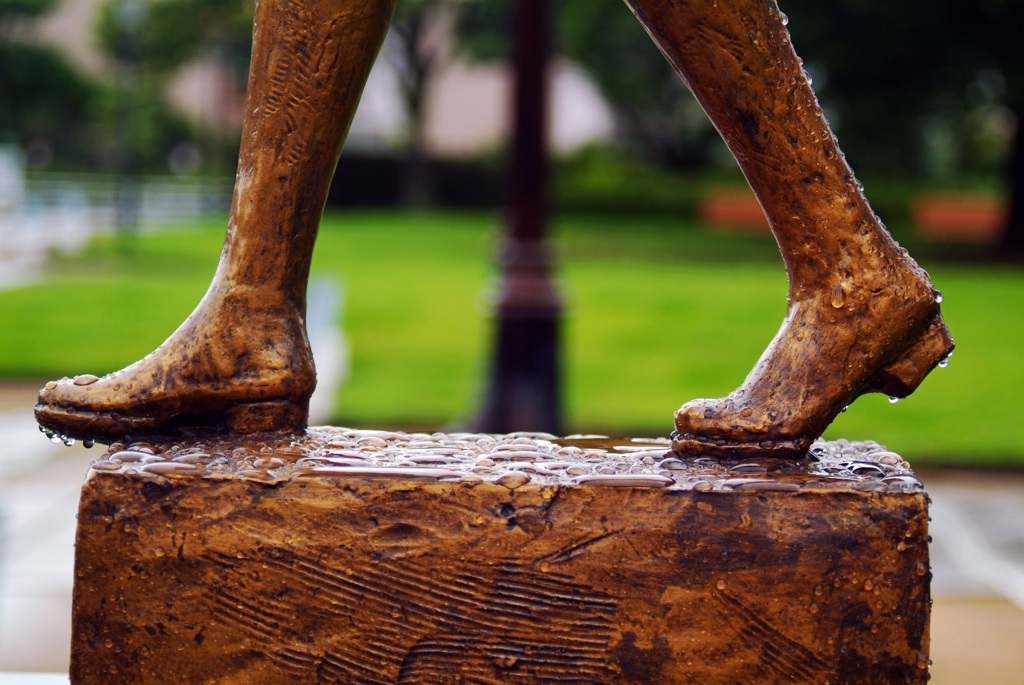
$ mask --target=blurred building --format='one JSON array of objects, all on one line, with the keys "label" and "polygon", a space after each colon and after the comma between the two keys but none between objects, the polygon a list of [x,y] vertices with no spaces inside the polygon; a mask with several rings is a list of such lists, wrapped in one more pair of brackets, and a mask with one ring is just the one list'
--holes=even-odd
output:
[{"label": "blurred building", "polygon": [[[507,137],[510,115],[511,71],[507,63],[473,64],[455,55],[451,20],[440,25],[438,39],[446,43],[440,66],[426,90],[425,151],[435,157],[467,157],[498,148]],[[587,74],[567,61],[558,59],[553,62],[550,139],[555,152],[564,153],[591,142],[607,139],[613,135],[613,113]],[[202,57],[177,71],[167,89],[168,104],[194,121],[226,133],[239,130],[244,112],[244,96],[228,67],[211,57]],[[394,56],[395,43],[390,36],[370,77],[347,144],[364,152],[399,148],[405,141],[406,118]],[[54,10],[36,22],[32,32],[35,40],[64,52],[85,73],[96,78],[109,78],[114,66],[96,45],[93,34],[97,13],[105,0],[64,0]]]}]

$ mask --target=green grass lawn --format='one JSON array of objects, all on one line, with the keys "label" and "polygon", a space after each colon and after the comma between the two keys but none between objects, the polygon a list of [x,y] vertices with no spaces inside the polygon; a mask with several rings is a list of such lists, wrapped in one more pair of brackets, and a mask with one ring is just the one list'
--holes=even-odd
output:
[{"label": "green grass lawn", "polygon": [[[771,237],[724,235],[666,221],[566,217],[556,222],[561,288],[567,302],[565,334],[565,402],[569,429],[622,434],[668,434],[673,410],[687,398],[724,395],[740,383],[780,324],[785,306],[785,273]],[[352,371],[338,398],[338,422],[363,425],[451,426],[472,416],[480,396],[488,338],[487,293],[493,285],[497,215],[440,213],[411,215],[376,212],[333,214],[325,218],[313,265],[314,276],[336,278],[345,290],[344,328],[352,346]],[[149,352],[180,323],[207,289],[223,236],[223,221],[212,221],[197,228],[140,237],[129,247],[112,240],[99,240],[78,256],[56,258],[44,282],[0,293],[0,377],[38,378],[113,371]],[[1017,361],[1024,327],[1024,271],[1007,267],[924,263],[945,295],[943,309],[959,347],[948,368],[935,371],[913,397],[892,406],[881,396],[863,397],[837,420],[826,436],[877,440],[916,460],[1024,464],[1024,422],[1017,420],[1017,389],[1024,385],[1024,366]]]}]

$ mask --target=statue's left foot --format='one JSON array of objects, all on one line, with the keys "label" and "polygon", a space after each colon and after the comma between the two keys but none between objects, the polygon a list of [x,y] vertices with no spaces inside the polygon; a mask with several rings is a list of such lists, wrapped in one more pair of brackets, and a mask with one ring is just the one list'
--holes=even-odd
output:
[{"label": "statue's left foot", "polygon": [[902,297],[897,289],[885,294],[878,289],[858,293],[852,306],[812,298],[792,302],[784,325],[742,386],[725,398],[693,400],[676,412],[673,448],[678,454],[733,458],[761,456],[800,458],[842,410],[860,394],[876,392],[899,398],[911,394],[927,374],[953,351],[953,342],[939,311],[937,294],[921,282],[916,296]]},{"label": "statue's left foot", "polygon": [[134,364],[102,378],[88,375],[48,382],[41,391],[35,411],[37,421],[48,433],[68,438],[108,442],[130,436],[174,435],[183,431],[211,431],[241,433],[268,431],[298,431],[305,428],[310,397],[316,379],[299,309],[290,306],[268,307],[271,296],[256,292],[248,298],[215,296],[204,300],[180,328],[154,352]]}]

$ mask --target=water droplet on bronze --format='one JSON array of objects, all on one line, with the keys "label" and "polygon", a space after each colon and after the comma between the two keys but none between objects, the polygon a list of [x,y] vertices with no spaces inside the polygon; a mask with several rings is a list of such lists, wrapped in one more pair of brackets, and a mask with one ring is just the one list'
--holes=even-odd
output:
[{"label": "water droplet on bronze", "polygon": [[530,481],[530,477],[520,471],[503,475],[495,481],[498,484],[510,489],[514,489],[526,484]]}]

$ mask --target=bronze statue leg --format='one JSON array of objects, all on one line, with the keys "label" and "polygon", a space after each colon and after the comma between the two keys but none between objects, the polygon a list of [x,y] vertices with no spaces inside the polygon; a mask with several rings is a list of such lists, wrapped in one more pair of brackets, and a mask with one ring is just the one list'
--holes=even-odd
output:
[{"label": "bronze statue leg", "polygon": [[180,427],[214,427],[242,432],[303,429],[316,376],[305,329],[305,296],[312,252],[325,199],[342,144],[368,74],[389,25],[395,0],[258,0],[256,8],[253,50],[241,151],[229,223],[220,262],[210,288],[193,313],[156,351],[129,367],[102,378],[85,376],[48,383],[41,392],[35,414],[42,427],[71,438],[110,440],[130,434],[172,431]]},{"label": "bronze statue leg", "polygon": [[939,312],[940,294],[933,289],[926,273],[896,244],[869,206],[822,113],[774,0],[626,0],[675,69],[687,84],[733,152],[766,213],[781,249],[789,278],[789,308],[781,328],[743,384],[726,398],[688,402],[676,412],[676,452],[734,457],[750,455],[800,456],[847,404],[864,392],[882,392],[898,397],[907,396],[954,346]]}]

